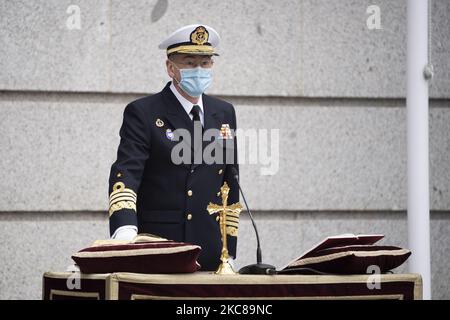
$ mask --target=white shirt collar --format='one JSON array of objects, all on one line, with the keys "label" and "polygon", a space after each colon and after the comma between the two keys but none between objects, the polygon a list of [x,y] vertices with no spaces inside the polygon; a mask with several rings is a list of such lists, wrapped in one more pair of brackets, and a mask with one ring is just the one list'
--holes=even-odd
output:
[{"label": "white shirt collar", "polygon": [[[175,96],[183,107],[186,112],[191,119],[193,119],[193,117],[190,113],[194,104],[182,96],[175,87],[173,83],[173,81],[170,86],[171,91],[173,92]],[[203,107],[202,94],[199,98],[197,105],[200,107],[200,114],[199,114],[202,125],[204,125],[204,112]]]}]

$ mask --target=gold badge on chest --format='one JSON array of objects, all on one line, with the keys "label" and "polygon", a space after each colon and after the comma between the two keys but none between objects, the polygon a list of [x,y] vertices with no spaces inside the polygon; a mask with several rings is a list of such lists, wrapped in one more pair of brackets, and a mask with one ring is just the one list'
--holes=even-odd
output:
[{"label": "gold badge on chest", "polygon": [[222,124],[221,126],[219,139],[223,139],[225,140],[232,139],[232,133],[229,124]]}]

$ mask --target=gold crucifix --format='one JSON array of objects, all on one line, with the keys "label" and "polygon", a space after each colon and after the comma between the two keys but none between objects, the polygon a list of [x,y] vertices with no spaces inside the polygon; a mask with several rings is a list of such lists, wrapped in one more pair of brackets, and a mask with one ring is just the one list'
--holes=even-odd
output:
[{"label": "gold crucifix", "polygon": [[219,222],[222,241],[221,263],[215,273],[218,274],[235,274],[235,273],[228,261],[229,261],[229,255],[227,245],[227,234],[231,236],[237,236],[237,231],[239,219],[239,215],[242,209],[240,202],[227,206],[228,196],[230,189],[225,181],[220,190],[222,198],[222,205],[214,204],[210,202],[206,209],[210,215],[215,213],[219,213]]}]

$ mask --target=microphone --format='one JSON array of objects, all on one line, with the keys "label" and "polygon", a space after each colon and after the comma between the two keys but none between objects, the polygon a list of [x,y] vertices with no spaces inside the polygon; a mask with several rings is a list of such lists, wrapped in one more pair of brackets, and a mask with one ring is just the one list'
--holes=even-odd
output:
[{"label": "microphone", "polygon": [[240,274],[276,274],[277,272],[275,267],[271,265],[265,264],[262,263],[262,255],[260,243],[259,234],[254,220],[248,205],[241,187],[239,183],[239,175],[237,169],[232,165],[231,171],[237,183],[238,187],[243,199],[253,226],[256,235],[257,245],[256,258],[257,256],[257,263],[249,265],[242,267],[239,271]]}]

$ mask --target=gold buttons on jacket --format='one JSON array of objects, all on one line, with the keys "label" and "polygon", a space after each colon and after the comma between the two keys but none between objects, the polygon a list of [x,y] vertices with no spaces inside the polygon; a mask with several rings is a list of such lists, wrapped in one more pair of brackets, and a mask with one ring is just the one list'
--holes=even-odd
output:
[{"label": "gold buttons on jacket", "polygon": [[192,216],[193,218],[192,214],[188,214],[187,216],[187,220],[192,220]]},{"label": "gold buttons on jacket", "polygon": [[190,198],[193,194],[193,191],[192,190],[188,190],[187,194]]},{"label": "gold buttons on jacket", "polygon": [[164,126],[164,122],[160,119],[158,118],[155,123],[157,127],[163,127]]},{"label": "gold buttons on jacket", "polygon": [[223,173],[223,170],[221,168],[218,172],[219,175]]},{"label": "gold buttons on jacket", "polygon": [[118,173],[117,174],[116,176],[119,178],[122,177],[122,173],[120,172]]},{"label": "gold buttons on jacket", "polygon": [[220,219],[220,217],[218,215],[216,218],[216,221],[219,221]]},{"label": "gold buttons on jacket", "polygon": [[219,197],[220,196],[220,192],[219,191],[216,195]]}]

